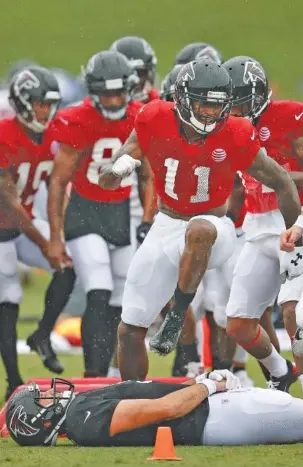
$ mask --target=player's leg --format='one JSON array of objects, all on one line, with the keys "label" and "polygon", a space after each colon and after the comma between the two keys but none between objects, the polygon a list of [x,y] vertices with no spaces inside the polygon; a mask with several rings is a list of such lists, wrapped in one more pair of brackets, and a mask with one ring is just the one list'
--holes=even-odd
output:
[{"label": "player's leg", "polygon": [[129,267],[123,295],[122,308],[122,319],[118,331],[118,351],[120,372],[123,379],[144,379],[148,370],[148,359],[145,344],[145,336],[149,327],[172,296],[178,279],[178,263],[179,259],[178,242],[184,234],[186,225],[177,220],[160,213],[156,217],[155,221],[144,241],[135,254]]},{"label": "player's leg", "polygon": [[211,269],[221,266],[231,255],[234,249],[235,233],[233,223],[226,217],[220,218],[213,216],[198,216],[193,218],[188,222],[185,234],[179,243],[179,250],[181,257],[179,263],[179,275],[177,285],[174,296],[174,304],[170,313],[168,313],[160,329],[150,342],[150,345],[153,350],[161,354],[168,354],[175,348],[184,322],[184,318],[187,308],[193,299],[197,289],[207,269]]},{"label": "player's leg", "polygon": [[85,372],[85,376],[106,376],[112,352],[112,343],[113,337],[111,333],[110,310],[109,303],[113,286],[111,263],[108,244],[100,235],[94,234],[88,234],[67,242],[71,252],[74,268],[77,276],[86,294],[87,301],[85,310],[82,321],[81,331],[84,356]]},{"label": "player's leg", "polygon": [[279,389],[288,390],[289,385],[295,381],[290,362],[281,357],[271,343],[267,333],[259,324],[260,318],[268,305],[273,302],[278,293],[280,286],[280,271],[278,255],[278,236],[270,236],[268,238],[246,243],[241,253],[234,272],[230,296],[226,311],[228,317],[227,332],[236,339],[237,343],[263,364],[271,374]]},{"label": "player's leg", "polygon": [[176,353],[173,365],[172,372],[172,376],[180,376],[195,377],[198,373],[200,369],[201,365],[201,361],[200,357],[198,353],[196,335],[196,321],[192,309],[191,304],[186,311],[184,324],[176,349]]},{"label": "player's leg", "polygon": [[[44,301],[45,305],[43,316],[39,323],[38,329],[28,337],[27,342],[31,349],[39,354],[45,367],[58,374],[62,373],[64,369],[52,348],[50,340],[50,335],[58,317],[67,303],[74,286],[75,276],[73,269],[66,268],[63,272],[54,272],[51,268],[48,262],[37,245],[30,241],[23,233],[16,241],[17,254],[19,260],[28,265],[34,266],[52,273],[52,279],[46,292]],[[49,224],[45,220],[39,219],[35,219],[34,224],[38,230],[42,233],[45,238],[49,238]]]},{"label": "player's leg", "polygon": [[[303,294],[303,277],[300,276],[290,281],[287,281],[283,284],[282,284],[278,298],[278,303],[281,309],[285,328],[292,342],[297,329],[296,309],[300,309],[299,303]],[[297,371],[300,376],[301,386],[303,383],[303,357],[298,357],[294,355],[294,359],[296,364]]]},{"label": "player's leg", "polygon": [[291,396],[284,392],[257,388],[250,388],[241,390],[215,394],[209,398],[210,412],[203,432],[202,445],[247,445],[280,444],[303,442],[303,400]]},{"label": "player's leg", "polygon": [[10,397],[11,393],[20,385],[23,383],[18,367],[17,352],[17,322],[19,311],[19,304],[22,298],[22,290],[19,279],[17,254],[14,240],[9,241],[0,242],[0,351],[7,376],[8,386],[6,394],[6,399]]}]

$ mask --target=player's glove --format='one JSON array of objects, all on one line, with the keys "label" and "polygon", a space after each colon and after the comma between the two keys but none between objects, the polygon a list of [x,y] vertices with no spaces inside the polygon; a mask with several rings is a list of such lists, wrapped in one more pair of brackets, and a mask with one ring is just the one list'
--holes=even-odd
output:
[{"label": "player's glove", "polygon": [[290,252],[280,252],[280,271],[282,282],[283,283],[287,280],[285,279],[291,280],[303,274],[303,247],[301,246],[299,247],[295,247],[294,251]]},{"label": "player's glove", "polygon": [[123,178],[130,175],[135,169],[141,165],[141,161],[135,159],[129,155],[125,154],[116,160],[112,167],[112,173],[118,177],[122,177]]},{"label": "player's glove", "polygon": [[299,327],[298,327],[294,336],[291,344],[293,353],[296,357],[302,357],[303,355],[303,330]]},{"label": "player's glove", "polygon": [[195,378],[196,382],[196,384],[203,384],[208,390],[208,396],[210,396],[215,393],[217,392],[217,387],[215,381],[213,380],[208,379],[207,375],[209,374],[207,373],[200,375]]},{"label": "player's glove", "polygon": [[142,244],[152,225],[152,223],[147,222],[143,222],[137,227],[136,231],[136,235],[137,241],[141,244]]},{"label": "player's glove", "polygon": [[209,373],[208,378],[211,380],[219,382],[225,380],[226,380],[226,389],[228,390],[237,389],[241,387],[241,384],[240,379],[231,372],[229,370],[225,369],[226,370],[215,370]]}]

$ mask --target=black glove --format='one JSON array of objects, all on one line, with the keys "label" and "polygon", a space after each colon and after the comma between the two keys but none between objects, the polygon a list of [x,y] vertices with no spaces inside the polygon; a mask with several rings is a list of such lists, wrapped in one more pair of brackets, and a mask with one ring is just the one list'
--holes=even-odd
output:
[{"label": "black glove", "polygon": [[142,244],[152,225],[152,223],[147,222],[143,222],[137,227],[136,231],[136,235],[137,241],[141,244]]}]

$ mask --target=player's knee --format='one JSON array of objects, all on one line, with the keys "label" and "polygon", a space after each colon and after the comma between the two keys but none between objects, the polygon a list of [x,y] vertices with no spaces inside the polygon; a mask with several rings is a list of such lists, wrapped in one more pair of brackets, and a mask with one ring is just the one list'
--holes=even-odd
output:
[{"label": "player's knee", "polygon": [[257,325],[254,321],[249,319],[235,318],[228,318],[227,323],[226,332],[229,337],[234,337],[236,341],[241,342],[251,341],[254,338],[257,331]]},{"label": "player's knee", "polygon": [[283,304],[282,309],[283,321],[285,326],[286,326],[295,322],[296,318],[296,306],[297,302],[293,301],[291,301]]},{"label": "player's knee", "polygon": [[204,219],[195,219],[190,221],[187,228],[186,233],[186,242],[188,246],[200,248],[202,245],[211,247],[214,243],[216,239],[217,235],[217,230],[215,226],[210,222]]},{"label": "player's knee", "polygon": [[144,340],[146,335],[147,329],[142,328],[124,323],[125,322],[121,321],[118,327],[118,334],[119,342],[120,344],[129,343],[132,341]]}]

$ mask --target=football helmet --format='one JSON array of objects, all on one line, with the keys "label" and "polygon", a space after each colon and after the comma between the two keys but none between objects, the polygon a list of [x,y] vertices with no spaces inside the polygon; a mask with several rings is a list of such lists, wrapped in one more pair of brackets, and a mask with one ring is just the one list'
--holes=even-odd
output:
[{"label": "football helmet", "polygon": [[191,126],[196,132],[205,136],[210,133],[220,131],[223,127],[231,111],[232,103],[232,82],[230,77],[226,70],[211,59],[207,58],[202,58],[190,62],[182,67],[177,77],[175,85],[175,94],[174,98],[178,115],[181,121]]},{"label": "football helmet", "polygon": [[233,88],[233,106],[238,108],[240,116],[253,120],[260,116],[267,106],[270,101],[272,93],[271,89],[269,88],[267,76],[261,64],[253,58],[246,56],[237,56],[228,60],[222,65],[229,74],[232,80]]},{"label": "football helmet", "polygon": [[136,71],[141,80],[141,82],[136,92],[135,99],[140,101],[146,99],[144,88],[147,83],[151,86],[153,86],[155,81],[157,60],[154,50],[146,40],[140,37],[134,36],[126,36],[117,40],[111,45],[110,50],[114,50],[119,52],[126,56],[132,66]]},{"label": "football helmet", "polygon": [[[85,83],[94,106],[105,118],[112,120],[119,120],[125,117],[128,102],[133,98],[133,94],[136,87],[138,85],[139,79],[135,71],[125,56],[119,52],[115,51],[101,51],[90,58],[85,70],[83,70]],[[126,93],[126,98],[121,105],[107,106],[103,105],[100,99],[103,96],[121,95]]]},{"label": "football helmet", "polygon": [[[63,379],[57,378],[53,378],[51,388],[52,395],[47,395],[48,391],[45,393],[41,392],[39,387],[36,383],[32,383],[15,394],[8,403],[6,414],[6,426],[11,436],[19,445],[26,446],[41,446],[54,445],[59,434],[64,433],[64,429],[63,425],[66,418],[66,414],[69,407],[74,398],[74,385]],[[50,402],[46,404],[40,403],[46,400]],[[58,391],[59,387],[61,392]]]},{"label": "football helmet", "polygon": [[179,51],[177,55],[176,54],[175,65],[179,64],[183,65],[195,59],[200,58],[207,57],[213,59],[217,64],[221,64],[223,60],[221,53],[217,49],[211,45],[207,43],[201,42],[194,42],[196,43],[191,43],[187,45]]},{"label": "football helmet", "polygon": [[[60,102],[61,97],[57,80],[51,71],[45,68],[38,66],[30,66],[14,74],[9,85],[9,102],[16,114],[18,120],[24,125],[35,133],[42,134],[46,128],[50,120],[54,118]],[[37,117],[33,107],[33,103],[50,104],[50,111],[47,122],[43,123],[37,120]]]},{"label": "football helmet", "polygon": [[167,101],[174,101],[175,83],[179,72],[182,67],[182,65],[175,65],[173,69],[168,73],[164,79],[161,84],[160,97],[160,99]]}]

